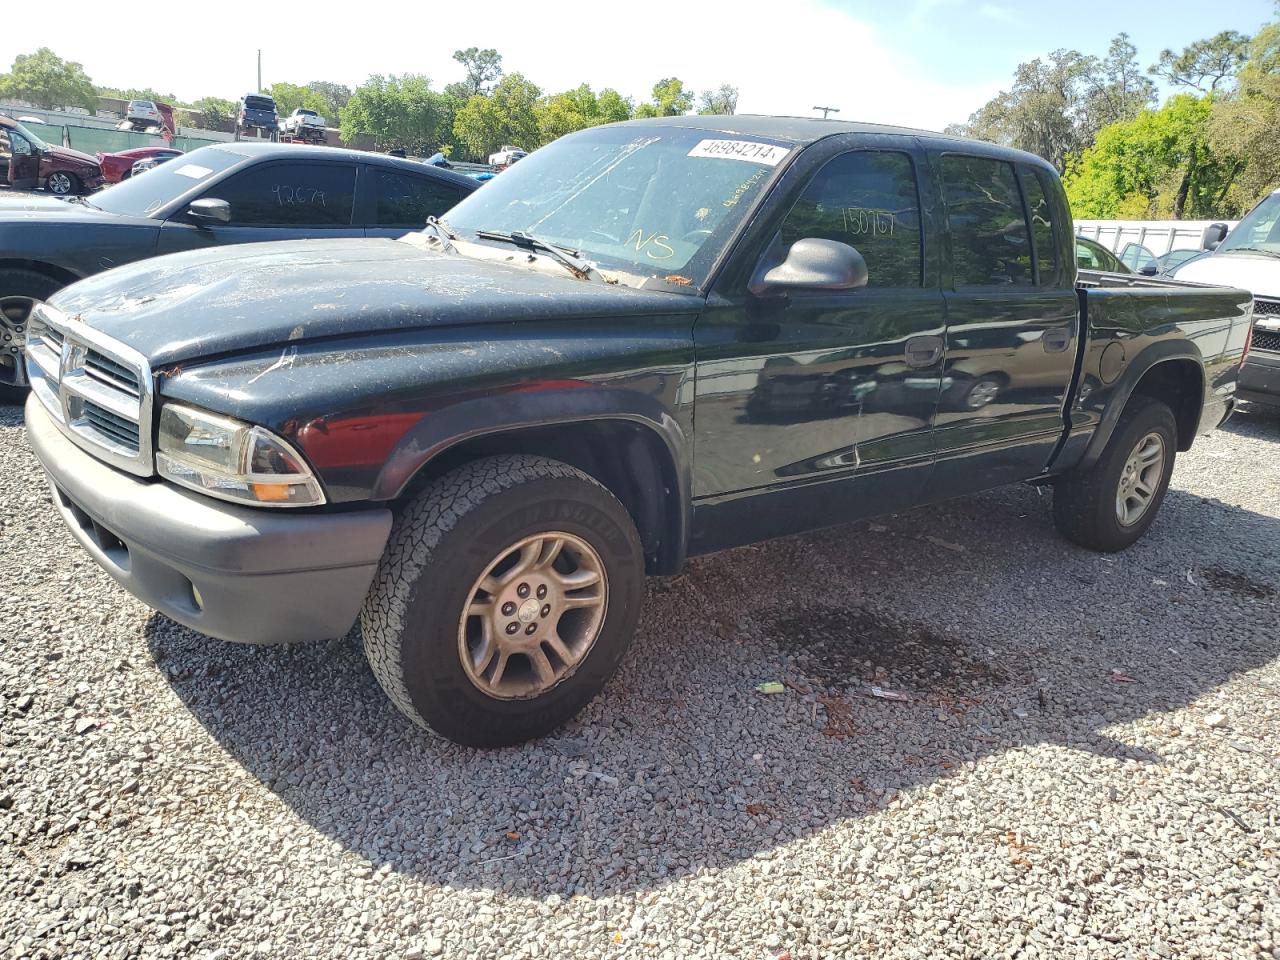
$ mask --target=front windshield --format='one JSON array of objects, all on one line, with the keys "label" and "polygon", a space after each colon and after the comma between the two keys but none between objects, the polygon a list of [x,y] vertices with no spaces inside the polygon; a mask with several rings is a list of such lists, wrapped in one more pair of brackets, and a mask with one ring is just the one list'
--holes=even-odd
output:
[{"label": "front windshield", "polygon": [[149,171],[145,177],[129,178],[92,195],[88,202],[108,212],[127,215],[148,216],[200,183],[209,181],[218,173],[245,159],[243,155],[227,152],[214,147],[206,147],[194,151]]},{"label": "front windshield", "polygon": [[23,136],[38,151],[43,151],[49,149],[49,145],[33,133],[25,126],[19,122],[14,121],[13,126],[16,132]]},{"label": "front windshield", "polygon": [[1252,209],[1218,247],[1217,252],[1221,254],[1230,252],[1249,253],[1258,252],[1280,256],[1280,193],[1273,193]]},{"label": "front windshield", "polygon": [[448,227],[469,241],[478,231],[523,232],[537,239],[570,247],[601,268],[643,280],[654,277],[674,287],[699,287],[737,225],[751,209],[774,169],[786,157],[790,146],[759,137],[743,138],[701,130],[659,126],[616,125],[590,129],[561,139],[533,153],[473,193],[446,214]]}]

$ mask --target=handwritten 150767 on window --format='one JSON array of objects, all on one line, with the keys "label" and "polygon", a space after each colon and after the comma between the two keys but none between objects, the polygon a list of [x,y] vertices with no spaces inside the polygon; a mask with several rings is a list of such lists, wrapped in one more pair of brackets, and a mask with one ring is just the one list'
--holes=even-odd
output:
[{"label": "handwritten 150767 on window", "polygon": [[756,141],[704,139],[694,146],[687,155],[693,157],[740,160],[760,164],[771,167],[775,166],[784,159],[789,151],[786,147]]}]

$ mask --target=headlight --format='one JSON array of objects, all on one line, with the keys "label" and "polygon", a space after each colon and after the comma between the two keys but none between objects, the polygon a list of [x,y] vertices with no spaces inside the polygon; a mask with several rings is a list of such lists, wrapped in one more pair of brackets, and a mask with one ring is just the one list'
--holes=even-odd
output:
[{"label": "headlight", "polygon": [[318,483],[303,459],[289,444],[264,428],[170,402],[162,408],[159,424],[156,469],[161,476],[202,493],[232,501],[279,507],[310,506],[324,503],[325,499]]}]

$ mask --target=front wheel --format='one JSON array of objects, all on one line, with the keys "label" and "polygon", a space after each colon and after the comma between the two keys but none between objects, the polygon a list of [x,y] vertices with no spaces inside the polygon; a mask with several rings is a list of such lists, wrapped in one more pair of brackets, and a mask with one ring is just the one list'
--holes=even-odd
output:
[{"label": "front wheel", "polygon": [[619,663],[635,629],[642,599],[644,560],[632,517],[605,487],[575,468],[546,458],[514,455],[481,459],[447,474],[407,505],[398,517],[361,616],[364,649],[374,674],[395,705],[414,722],[463,745],[498,748],[548,734],[580,711],[603,687]]},{"label": "front wheel", "polygon": [[1055,484],[1053,509],[1056,527],[1067,539],[1100,552],[1116,552],[1127,548],[1143,536],[1153,522],[1166,494],[1176,457],[1177,429],[1173,413],[1167,404],[1153,398],[1138,395],[1130,398],[1102,455],[1090,470],[1061,477]]},{"label": "front wheel", "polygon": [[51,193],[58,196],[69,196],[79,194],[81,190],[81,182],[75,174],[64,171],[55,171],[46,179],[46,189]]}]

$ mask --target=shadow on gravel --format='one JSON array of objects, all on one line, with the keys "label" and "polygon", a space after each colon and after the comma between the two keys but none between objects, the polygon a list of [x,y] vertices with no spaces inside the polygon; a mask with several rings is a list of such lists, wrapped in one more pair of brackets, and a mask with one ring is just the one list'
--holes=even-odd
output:
[{"label": "shadow on gravel", "polygon": [[[1280,656],[1280,603],[1270,585],[1280,582],[1280,521],[1174,489],[1148,539],[1125,554],[1104,559],[1054,537],[1045,496],[1016,488],[863,524],[777,541],[695,561],[679,578],[652,582],[640,633],[618,676],[582,717],[556,736],[516,749],[481,753],[432,739],[395,713],[373,680],[354,639],[307,646],[250,649],[205,639],[156,614],[146,625],[148,648],[176,691],[213,738],[315,830],[362,857],[433,883],[497,889],[532,896],[611,893],[656,886],[707,867],[724,868],[841,822],[909,802],[901,792],[933,784],[960,767],[1024,745],[1049,744],[1093,754],[1117,777],[1131,764],[1162,764],[1160,726],[1133,744],[1111,738],[1112,725],[1183,707],[1240,673]],[[753,689],[762,680],[783,680],[788,692],[764,697]],[[868,695],[872,684],[908,694],[908,703]],[[1093,802],[1089,785],[1063,783],[1081,803]]]}]

